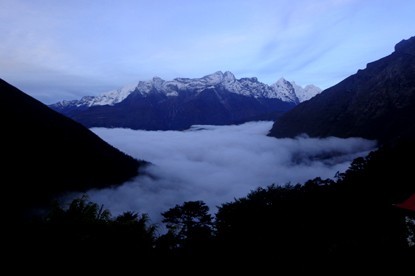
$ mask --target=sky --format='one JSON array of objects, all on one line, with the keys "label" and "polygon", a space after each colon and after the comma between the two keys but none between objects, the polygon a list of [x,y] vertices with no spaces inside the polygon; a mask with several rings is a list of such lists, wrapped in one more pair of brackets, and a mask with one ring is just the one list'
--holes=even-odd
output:
[{"label": "sky", "polygon": [[247,195],[252,190],[274,184],[278,185],[303,183],[307,180],[317,177],[326,178],[333,178],[337,172],[344,172],[355,157],[367,155],[369,151],[376,147],[376,142],[357,138],[340,139],[332,137],[321,139],[303,137],[294,139],[276,139],[266,135],[274,122],[251,122],[240,125],[222,126],[194,126],[186,131],[150,131],[123,129],[94,128],[91,130],[109,143],[135,158],[147,160],[153,164],[146,169],[146,174],[115,188],[87,191],[91,201],[102,204],[111,211],[114,216],[126,211],[131,211],[149,214],[153,222],[158,223],[161,219],[160,213],[186,201],[202,200],[210,206],[212,212],[216,212],[216,206]]},{"label": "sky", "polygon": [[392,53],[395,44],[414,35],[415,19],[415,1],[405,0],[188,0],[75,0],[67,1],[45,0],[0,0],[0,77],[37,99],[48,104],[64,99],[71,100],[87,95],[96,95],[142,80],[148,80],[155,76],[168,80],[178,77],[198,78],[220,70],[233,72],[237,78],[256,77],[262,82],[272,84],[282,77],[301,85],[314,84],[323,89],[330,87],[373,61]]}]

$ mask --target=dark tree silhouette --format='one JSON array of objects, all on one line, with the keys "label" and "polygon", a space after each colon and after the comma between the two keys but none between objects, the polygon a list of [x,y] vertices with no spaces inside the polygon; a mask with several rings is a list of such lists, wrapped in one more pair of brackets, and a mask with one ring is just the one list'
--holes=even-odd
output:
[{"label": "dark tree silhouette", "polygon": [[308,181],[303,185],[260,188],[252,192],[245,197],[221,205],[216,216],[217,239],[220,246],[219,254],[224,258],[232,256],[240,260],[256,258],[262,262],[266,260],[277,262],[277,266],[309,262],[316,266],[322,267],[329,263],[341,263],[345,265],[347,260],[349,267],[356,267],[360,264],[370,267],[385,269],[391,264],[399,264],[398,267],[409,267],[409,256],[414,257],[415,246],[408,244],[408,234],[413,226],[407,219],[394,205],[415,193],[415,186],[412,180],[413,163],[406,161],[415,155],[415,144],[410,141],[383,147],[365,158],[358,158],[353,161],[348,171],[337,175],[337,181],[317,179]]},{"label": "dark tree silhouette", "polygon": [[39,221],[26,225],[27,235],[22,237],[17,247],[28,256],[36,254],[38,248],[42,248],[44,258],[52,259],[57,262],[66,261],[72,264],[91,266],[95,258],[100,262],[117,263],[131,263],[142,264],[154,258],[154,248],[156,227],[150,223],[148,215],[134,212],[126,212],[112,219],[110,212],[101,205],[88,200],[87,195],[75,199],[66,206],[56,204],[43,221]]},{"label": "dark tree silhouette", "polygon": [[111,216],[110,210],[104,209],[103,205],[100,206],[96,203],[88,201],[88,195],[83,195],[82,197],[74,199],[66,210],[56,203],[47,217],[46,221],[50,223],[68,223],[81,224],[104,223],[109,223]]},{"label": "dark tree silhouette", "polygon": [[415,250],[413,243],[414,215],[397,206],[415,193],[415,187],[412,180],[413,164],[406,161],[415,155],[415,145],[412,141],[378,149],[365,158],[356,159],[345,173],[337,174],[336,181],[317,178],[310,180],[303,184],[279,186],[273,185],[252,191],[246,196],[219,206],[214,223],[207,205],[202,201],[191,201],[175,206],[162,214],[168,233],[155,238],[156,228],[150,223],[147,215],[128,211],[113,219],[108,211],[84,197],[72,201],[66,208],[56,205],[45,220],[23,226],[26,236],[19,236],[21,247],[13,246],[28,256],[36,255],[37,248],[43,248],[54,256],[61,256],[67,252],[76,251],[77,261],[89,260],[91,256],[97,256],[110,262],[117,259],[119,263],[135,263],[148,264],[149,259],[170,265],[169,269],[176,268],[182,271],[191,263],[201,265],[206,269],[206,260],[210,260],[209,267],[213,268],[219,264],[229,268],[242,267],[260,269],[272,268],[309,271],[313,268],[322,268],[331,265],[353,269],[362,266],[381,272],[392,265],[396,268],[407,268],[411,266]]},{"label": "dark tree silhouette", "polygon": [[209,213],[209,207],[202,201],[189,201],[182,204],[183,205],[178,205],[161,214],[164,218],[163,221],[166,225],[167,229],[177,237],[182,240],[189,238],[196,229],[205,229],[211,232],[212,228],[212,217]]},{"label": "dark tree silhouette", "polygon": [[208,251],[208,245],[213,236],[213,226],[212,217],[209,213],[209,207],[202,201],[189,201],[182,204],[183,205],[178,205],[161,214],[164,218],[163,221],[166,225],[168,232],[162,239],[165,247],[166,245],[171,249],[176,250],[180,254],[184,254],[187,256],[191,256],[195,257],[203,253],[202,251]]}]

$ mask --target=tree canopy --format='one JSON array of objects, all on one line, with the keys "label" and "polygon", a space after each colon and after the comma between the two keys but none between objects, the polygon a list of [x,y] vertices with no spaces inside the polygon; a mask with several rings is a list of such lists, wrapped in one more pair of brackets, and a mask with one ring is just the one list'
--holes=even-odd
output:
[{"label": "tree canopy", "polygon": [[162,213],[163,219],[167,232],[159,231],[146,214],[133,211],[127,211],[115,217],[103,206],[89,201],[85,195],[64,206],[56,204],[44,218],[22,226],[26,234],[15,236],[16,246],[28,255],[35,255],[36,248],[42,247],[51,252],[67,252],[75,250],[77,259],[82,260],[94,255],[146,264],[148,260],[173,263],[179,269],[189,264],[205,265],[207,260],[211,263],[231,266],[260,264],[260,267],[283,267],[298,268],[297,263],[307,263],[321,268],[327,264],[348,261],[351,265],[367,261],[368,256],[377,262],[370,264],[383,267],[396,260],[403,267],[410,264],[409,260],[415,252],[415,214],[396,205],[415,193],[411,164],[406,161],[408,156],[415,156],[415,145],[406,143],[391,147],[385,147],[362,158],[355,159],[346,172],[337,174],[335,180],[315,178],[301,185],[272,185],[256,189],[245,196],[220,205],[215,215],[211,214],[208,206],[202,201],[189,201],[178,204]]}]

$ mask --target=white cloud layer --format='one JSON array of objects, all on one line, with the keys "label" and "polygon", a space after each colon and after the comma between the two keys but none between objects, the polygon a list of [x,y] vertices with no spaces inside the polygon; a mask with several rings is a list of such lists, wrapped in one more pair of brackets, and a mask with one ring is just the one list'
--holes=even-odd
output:
[{"label": "white cloud layer", "polygon": [[186,131],[137,131],[129,129],[113,129],[97,128],[91,129],[106,141],[134,157],[152,162],[154,165],[147,168],[146,172],[151,176],[141,176],[116,188],[88,191],[91,200],[103,204],[115,215],[127,211],[136,211],[148,213],[154,222],[159,222],[163,211],[189,200],[203,200],[215,211],[215,206],[246,195],[250,191],[260,186],[266,186],[274,183],[280,185],[290,182],[296,184],[319,176],[323,178],[332,178],[337,171],[345,171],[354,158],[365,155],[375,147],[375,142],[357,138],[342,139],[338,138],[317,139],[304,137],[295,139],[277,139],[265,136],[273,122],[252,122],[241,125],[225,126],[196,126]]}]

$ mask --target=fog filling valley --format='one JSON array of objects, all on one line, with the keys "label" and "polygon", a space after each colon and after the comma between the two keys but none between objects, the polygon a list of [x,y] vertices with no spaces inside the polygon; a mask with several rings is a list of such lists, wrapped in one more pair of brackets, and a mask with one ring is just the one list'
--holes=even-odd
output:
[{"label": "fog filling valley", "polygon": [[278,139],[265,136],[272,127],[273,122],[251,122],[240,125],[222,126],[195,126],[185,131],[150,131],[123,129],[94,128],[91,130],[109,143],[135,158],[148,161],[153,164],[145,169],[146,173],[118,187],[99,190],[92,190],[87,193],[91,201],[103,204],[114,216],[126,211],[132,211],[149,214],[154,223],[162,221],[160,213],[186,201],[202,200],[208,204],[212,212],[216,212],[216,206],[247,195],[251,190],[273,184],[279,185],[303,183],[316,177],[327,178],[334,178],[336,172],[344,172],[354,158],[366,155],[377,146],[375,142],[359,138],[343,139],[332,137],[322,139],[303,137],[292,139]]}]

